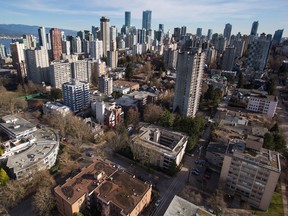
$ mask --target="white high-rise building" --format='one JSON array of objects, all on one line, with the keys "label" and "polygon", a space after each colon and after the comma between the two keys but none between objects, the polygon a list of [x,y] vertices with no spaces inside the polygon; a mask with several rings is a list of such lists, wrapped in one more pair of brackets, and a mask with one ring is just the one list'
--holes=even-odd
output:
[{"label": "white high-rise building", "polygon": [[87,106],[89,102],[89,83],[85,82],[78,81],[76,80],[72,80],[72,82],[68,82],[63,84],[62,86],[62,90],[63,98],[64,105],[68,106],[73,112],[77,112],[81,110]]},{"label": "white high-rise building", "polygon": [[97,60],[101,58],[103,54],[103,42],[100,40],[97,39],[93,41],[90,41],[89,47],[90,49],[90,57],[95,59]]},{"label": "white high-rise building", "polygon": [[34,50],[30,49],[26,50],[26,54],[27,72],[27,78],[33,82],[37,84],[41,84],[43,82],[50,82],[49,71],[49,58],[47,49],[44,48],[44,46],[41,46],[40,49],[36,49]]},{"label": "white high-rise building", "polygon": [[72,48],[74,53],[81,53],[82,51],[82,45],[81,38],[77,36],[78,37],[73,38],[72,43]]},{"label": "white high-rise building", "polygon": [[108,17],[101,17],[100,22],[100,30],[101,28],[100,36],[100,40],[104,41],[103,42],[103,56],[107,57],[107,51],[111,50],[110,49],[110,21]]},{"label": "white high-rise building", "polygon": [[62,39],[62,53],[68,55],[72,54],[71,53],[70,51],[71,49],[71,45],[70,41],[63,41]]},{"label": "white high-rise building", "polygon": [[81,60],[71,63],[72,65],[72,78],[77,80],[79,81],[90,82],[91,76],[91,65],[89,61],[85,60]]},{"label": "white high-rise building", "polygon": [[71,65],[69,62],[65,63],[55,62],[50,65],[50,79],[51,87],[57,88],[61,89],[63,83],[70,82],[72,77],[72,70]]},{"label": "white high-rise building", "polygon": [[108,66],[109,66],[113,69],[117,67],[118,61],[118,51],[108,51],[107,54],[107,62]]},{"label": "white high-rise building", "polygon": [[198,109],[199,103],[202,87],[202,78],[204,70],[205,59],[206,55],[201,49],[193,51],[179,53],[178,58],[177,68],[176,83],[175,93],[173,105],[173,111],[179,111],[180,115],[194,117]]},{"label": "white high-rise building", "polygon": [[[114,50],[112,51],[116,50],[115,47],[115,43],[117,48],[116,40],[117,34],[117,30],[116,26],[111,26],[110,29],[110,50]],[[112,49],[113,48],[115,49]]]}]

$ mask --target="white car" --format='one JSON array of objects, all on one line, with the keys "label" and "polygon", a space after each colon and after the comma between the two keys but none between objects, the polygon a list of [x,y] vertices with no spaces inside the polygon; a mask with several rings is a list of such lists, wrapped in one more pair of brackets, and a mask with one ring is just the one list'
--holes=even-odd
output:
[{"label": "white car", "polygon": [[155,202],[155,206],[158,207],[160,204],[161,203],[161,199],[159,199]]}]

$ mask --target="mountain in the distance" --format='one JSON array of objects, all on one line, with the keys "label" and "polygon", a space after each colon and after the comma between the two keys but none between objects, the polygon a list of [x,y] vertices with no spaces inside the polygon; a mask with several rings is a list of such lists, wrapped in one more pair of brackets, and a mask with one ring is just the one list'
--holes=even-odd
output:
[{"label": "mountain in the distance", "polygon": [[[34,35],[38,37],[38,30],[39,26],[34,26],[18,24],[0,24],[0,36],[7,36],[14,37],[21,36],[25,34],[29,34]],[[68,35],[75,36],[77,32],[73,30],[62,29],[60,30],[65,32],[65,35]],[[45,28],[47,34],[50,30],[50,27]]]}]

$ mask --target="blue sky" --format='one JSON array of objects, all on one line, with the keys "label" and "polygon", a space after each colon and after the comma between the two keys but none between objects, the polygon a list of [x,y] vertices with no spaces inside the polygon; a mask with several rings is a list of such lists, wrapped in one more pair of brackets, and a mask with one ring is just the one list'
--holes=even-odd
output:
[{"label": "blue sky", "polygon": [[187,26],[188,32],[195,34],[197,26],[203,29],[202,33],[207,34],[208,27],[213,29],[213,33],[222,33],[226,23],[232,23],[232,34],[239,32],[243,34],[249,34],[253,21],[259,21],[258,34],[263,32],[274,34],[275,30],[284,28],[284,36],[288,36],[288,0],[106,0],[104,1],[96,0],[6,0],[0,0],[0,23],[5,24],[23,24],[50,27],[66,28],[76,30],[82,30],[86,29],[91,30],[91,25],[100,26],[100,16],[108,16],[110,19],[110,24],[115,25],[120,28],[124,23],[124,11],[131,11],[131,24],[141,28],[142,10],[152,10],[152,27],[158,30],[158,24],[163,22],[166,32],[169,28],[173,32],[173,27]]}]

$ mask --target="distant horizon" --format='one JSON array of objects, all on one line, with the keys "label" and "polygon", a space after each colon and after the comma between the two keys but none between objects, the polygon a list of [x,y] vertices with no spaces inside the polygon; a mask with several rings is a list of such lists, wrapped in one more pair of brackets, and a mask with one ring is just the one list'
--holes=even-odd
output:
[{"label": "distant horizon", "polygon": [[128,2],[127,0],[112,0],[105,2],[100,2],[96,0],[83,0],[79,2],[75,0],[65,1],[60,2],[52,0],[15,0],[1,2],[1,6],[0,10],[1,16],[1,20],[3,24],[18,24],[40,26],[65,29],[77,31],[84,30],[91,30],[91,26],[100,26],[100,19],[103,15],[109,17],[111,26],[116,25],[119,32],[124,23],[125,15],[125,11],[131,11],[131,25],[137,28],[142,28],[142,12],[148,10],[152,10],[152,30],[158,30],[158,24],[164,24],[164,28],[165,34],[169,29],[172,34],[175,27],[187,26],[187,33],[195,34],[197,28],[202,28],[202,34],[207,35],[208,29],[212,29],[214,33],[222,34],[226,23],[232,23],[232,34],[236,35],[239,32],[249,35],[254,21],[259,21],[258,34],[264,33],[274,35],[275,31],[279,29],[284,29],[283,37],[288,37],[288,27],[286,11],[288,10],[288,0],[277,0],[277,3],[266,0],[237,0],[233,1],[225,0],[205,0],[197,2],[189,0],[159,0],[155,1],[149,0],[141,0]]},{"label": "distant horizon", "polygon": [[[91,31],[91,25],[90,29],[82,29],[78,30],[72,29],[63,28],[58,26],[52,26],[54,27],[39,25],[31,25],[15,23],[10,23],[8,24],[4,23],[0,23],[0,25],[20,25],[34,27],[44,27],[46,29],[57,28],[63,30],[64,30],[64,34],[65,32],[65,30],[74,31],[75,31],[76,34],[78,31],[82,31],[87,30]],[[261,35],[259,34],[265,33],[267,36],[267,34],[271,34],[273,36],[276,30],[272,33],[260,32],[257,33],[259,37]],[[287,36],[284,35],[285,31],[285,28],[283,34],[282,38],[288,38],[288,34]],[[213,30],[212,36],[215,33],[222,34],[223,36],[223,32],[214,32]],[[203,36],[207,36],[207,33],[203,32],[203,28],[202,30],[202,34]],[[196,35],[196,33],[190,32],[187,29],[187,33],[192,33],[190,34]],[[240,32],[242,36],[245,35],[250,35],[250,33],[244,34],[241,32]],[[119,27],[117,26],[116,26],[119,33],[121,29],[122,28],[117,28]],[[172,35],[174,31],[174,29],[173,27],[172,32],[170,28],[170,31]],[[233,33],[230,35],[238,35]],[[158,30],[156,29],[151,29],[154,30]],[[181,26],[178,27],[181,28]],[[207,31],[208,33],[208,28]],[[20,34],[19,37],[21,36]],[[1,35],[0,38],[1,40]],[[48,33],[47,31],[46,33]],[[110,23],[111,25],[111,22]],[[38,33],[37,34],[38,36]]]}]

